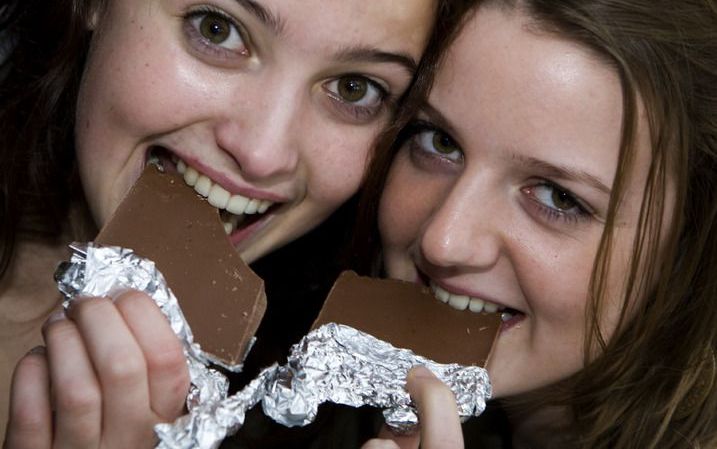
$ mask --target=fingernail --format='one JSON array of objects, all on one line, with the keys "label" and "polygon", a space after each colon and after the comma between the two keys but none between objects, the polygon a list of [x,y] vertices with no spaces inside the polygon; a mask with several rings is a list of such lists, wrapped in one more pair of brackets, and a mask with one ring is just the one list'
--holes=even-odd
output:
[{"label": "fingernail", "polygon": [[45,346],[39,345],[31,349],[27,352],[27,355],[44,355],[46,354],[46,350]]},{"label": "fingernail", "polygon": [[409,377],[420,378],[435,378],[436,376],[429,369],[421,365],[419,365],[412,368],[409,373]]},{"label": "fingernail", "polygon": [[48,317],[44,323],[42,327],[43,331],[49,326],[54,323],[63,320],[67,318],[64,308],[62,306],[58,306]]}]

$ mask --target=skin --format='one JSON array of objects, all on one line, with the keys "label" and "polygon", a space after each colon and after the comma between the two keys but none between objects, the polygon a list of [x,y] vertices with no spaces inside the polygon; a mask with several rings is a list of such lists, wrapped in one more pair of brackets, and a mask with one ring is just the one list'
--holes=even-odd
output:
[{"label": "skin", "polygon": [[[529,19],[520,11],[483,6],[468,24],[451,48],[421,118],[445,131],[426,129],[414,135],[396,157],[380,204],[379,223],[384,246],[385,267],[390,277],[419,282],[431,281],[452,293],[485,299],[518,312],[503,326],[487,368],[492,379],[494,398],[520,395],[563,379],[583,368],[584,317],[589,281],[610,198],[609,191],[616,172],[622,115],[622,97],[619,79],[610,67],[580,45],[529,27]],[[605,314],[600,318],[609,339],[622,305],[622,291],[650,158],[648,131],[644,114],[640,114],[634,167],[627,175],[627,188],[618,211],[615,246],[611,258]],[[550,437],[538,442],[536,429],[523,422],[514,422],[516,447],[550,447]],[[427,385],[422,397],[445,394],[443,386]],[[540,410],[528,420],[535,424],[556,411]],[[462,447],[461,443],[421,447]],[[673,198],[668,196],[667,211],[673,207]]]},{"label": "skin", "polygon": [[[161,147],[163,153],[195,167],[229,192],[278,203],[249,229],[231,235],[231,241],[249,263],[304,233],[323,220],[358,188],[373,139],[390,117],[393,102],[405,91],[426,43],[436,4],[432,0],[353,3],[313,0],[213,1],[210,14],[199,3],[187,0],[110,0],[89,26],[95,30],[79,96],[76,131],[78,163],[89,209],[98,226],[106,222],[146,164],[151,148]],[[181,415],[189,379],[179,343],[155,305],[145,295],[130,293],[114,301],[93,297],[74,304],[67,316],[55,313],[42,328],[46,350],[24,356],[16,368],[13,382],[6,448],[43,448],[152,447],[152,425]],[[341,94],[338,84],[347,77],[367,88],[359,99]],[[213,43],[206,32],[223,28],[231,32]],[[38,332],[38,322],[26,325],[26,332]],[[46,265],[54,267],[57,258],[47,258]]]}]

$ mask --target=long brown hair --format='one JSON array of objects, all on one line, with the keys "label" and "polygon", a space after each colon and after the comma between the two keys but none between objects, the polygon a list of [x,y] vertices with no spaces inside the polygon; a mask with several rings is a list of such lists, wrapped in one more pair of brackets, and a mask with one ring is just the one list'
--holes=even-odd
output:
[{"label": "long brown hair", "polygon": [[[717,447],[717,389],[715,385],[715,344],[717,340],[717,87],[717,5],[714,0],[542,0],[511,1],[488,0],[480,3],[520,9],[533,19],[535,31],[552,33],[583,45],[616,70],[621,80],[623,95],[623,125],[619,159],[607,221],[594,266],[586,318],[585,369],[564,382],[512,403],[523,405],[568,404],[573,414],[574,446],[582,448],[655,448]],[[626,276],[625,298],[639,297],[629,315],[625,306],[615,333],[608,342],[600,326],[615,227],[615,216],[633,160],[639,101],[644,104],[651,133],[652,155],[629,272]],[[376,203],[392,158],[400,144],[390,145],[385,157],[375,159],[367,185],[366,214],[363,218],[361,242],[376,241]],[[675,209],[663,222],[668,177],[674,181]],[[368,269],[367,260],[378,253],[376,245],[362,249],[364,271]]]},{"label": "long brown hair", "polygon": [[[586,359],[597,348],[602,355],[571,380],[567,395],[575,413],[580,448],[655,448],[714,447],[717,443],[717,391],[714,387],[714,354],[717,330],[717,156],[717,7],[712,0],[651,1],[645,0],[606,0],[553,2],[540,0],[522,3],[541,28],[580,43],[599,55],[618,72],[623,88],[623,118],[622,143],[609,214],[594,269],[587,319]],[[650,129],[652,155],[630,267],[626,277],[623,309],[615,336],[607,343],[599,324],[604,301],[616,213],[633,158],[639,100],[644,104]],[[674,179],[675,209],[664,221],[668,178]],[[639,297],[630,314],[635,319],[628,319],[628,298]]]},{"label": "long brown hair", "polygon": [[73,127],[76,97],[89,40],[89,32],[86,28],[91,0],[57,0],[50,2],[38,0],[17,0],[9,3],[0,22],[5,35],[13,44],[12,49],[0,68],[3,77],[0,81],[0,188],[0,278],[5,273],[11,260],[18,235],[30,234],[37,238],[56,238],[65,224],[72,195],[77,191],[74,157]]}]

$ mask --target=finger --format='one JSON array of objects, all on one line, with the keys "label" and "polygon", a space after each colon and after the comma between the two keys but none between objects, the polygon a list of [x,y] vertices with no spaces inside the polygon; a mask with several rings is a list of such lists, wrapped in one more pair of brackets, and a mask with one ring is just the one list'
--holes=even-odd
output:
[{"label": "finger", "polygon": [[114,447],[137,447],[141,442],[153,438],[152,426],[155,420],[150,410],[146,365],[140,348],[115,305],[107,298],[83,298],[74,301],[68,312],[70,318],[76,324],[96,372],[102,395],[102,441],[111,441]]},{"label": "finger", "polygon": [[384,439],[376,438],[368,441],[361,446],[361,449],[402,449],[395,442],[389,439]]},{"label": "finger", "polygon": [[60,314],[55,314],[42,329],[47,347],[47,353],[55,414],[54,447],[79,449],[98,447],[100,442],[102,417],[102,402],[100,388],[80,333],[74,323]]},{"label": "finger", "polygon": [[410,434],[400,435],[396,433],[384,424],[379,431],[378,438],[382,439],[391,440],[398,449],[417,449],[420,444],[420,433],[417,431]]},{"label": "finger", "polygon": [[187,364],[182,345],[179,339],[174,333],[168,321],[159,308],[150,297],[143,293],[132,291],[119,296],[115,303],[143,353],[148,372],[148,376],[150,403],[152,409],[160,419],[171,422],[183,413],[190,382]]},{"label": "finger", "polygon": [[463,439],[459,416],[454,396],[450,389],[437,378],[431,371],[424,367],[416,367],[409,372],[407,383],[407,388],[418,408],[420,423],[421,447],[425,449],[448,449],[463,448]]},{"label": "finger", "polygon": [[52,417],[50,397],[49,374],[44,348],[40,347],[34,349],[19,361],[12,377],[9,416],[4,449],[49,449],[52,442]]}]

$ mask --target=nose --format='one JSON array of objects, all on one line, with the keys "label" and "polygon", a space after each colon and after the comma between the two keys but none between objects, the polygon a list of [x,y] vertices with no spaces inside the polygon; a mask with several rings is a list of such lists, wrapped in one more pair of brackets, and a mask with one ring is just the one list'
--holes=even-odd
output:
[{"label": "nose", "polygon": [[254,181],[286,177],[295,171],[299,163],[301,151],[301,132],[299,124],[303,102],[297,97],[301,94],[296,86],[285,85],[280,89],[251,89],[254,93],[247,94],[247,89],[243,90],[238,101],[234,102],[231,113],[218,123],[215,130],[217,144],[237,162],[245,179]]},{"label": "nose", "polygon": [[470,186],[458,182],[453,188],[442,204],[437,207],[423,228],[419,243],[422,256],[427,262],[438,267],[449,268],[457,267],[484,271],[489,269],[497,263],[501,254],[504,235],[507,225],[501,217],[503,215],[498,201],[490,201],[489,186],[481,187],[478,182]]}]

